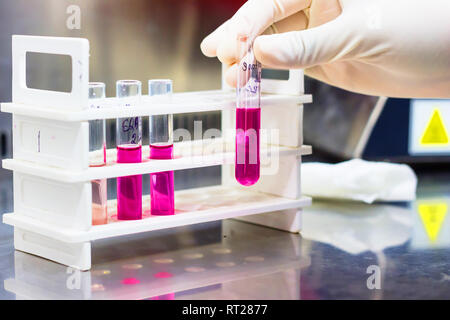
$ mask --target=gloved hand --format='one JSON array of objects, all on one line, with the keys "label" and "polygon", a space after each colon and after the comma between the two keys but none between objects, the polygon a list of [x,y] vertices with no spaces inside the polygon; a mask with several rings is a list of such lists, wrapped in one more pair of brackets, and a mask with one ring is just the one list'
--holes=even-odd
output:
[{"label": "gloved hand", "polygon": [[256,58],[266,67],[281,69],[304,68],[307,75],[335,86],[364,94],[397,97],[450,97],[450,0],[353,0],[248,0],[232,18],[203,40],[201,47],[204,55],[217,58],[229,67],[225,76],[229,85],[236,86],[236,40],[238,35],[245,34],[254,39],[254,50]]}]

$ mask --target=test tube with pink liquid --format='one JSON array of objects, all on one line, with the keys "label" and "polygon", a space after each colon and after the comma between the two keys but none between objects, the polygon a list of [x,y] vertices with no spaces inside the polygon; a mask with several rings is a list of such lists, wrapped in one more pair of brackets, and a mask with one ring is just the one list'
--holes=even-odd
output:
[{"label": "test tube with pink liquid", "polygon": [[[106,165],[106,137],[105,120],[103,119],[89,120],[89,167],[98,167]],[[91,181],[92,191],[92,224],[94,225],[107,224],[107,179],[98,179]],[[100,82],[90,82],[88,87],[89,93],[89,104],[90,108],[101,108],[100,103],[105,97],[105,84]]]},{"label": "test tube with pink liquid", "polygon": [[[117,155],[117,163],[140,163],[142,160],[142,121],[141,117],[117,118],[116,127]],[[132,175],[134,176],[117,177],[117,216],[118,220],[135,220],[142,219],[142,175]],[[139,104],[141,96],[141,82],[137,80],[119,80],[116,84],[116,94],[119,99],[121,107],[126,108],[131,108]]]},{"label": "test tube with pink liquid", "polygon": [[260,174],[260,125],[261,119],[260,110],[260,101],[261,63],[257,61],[254,55],[252,46],[253,44],[247,36],[239,36],[237,42],[238,56],[240,59],[238,66],[237,83],[236,90],[237,94],[236,105],[236,115],[235,170],[235,178],[241,185],[250,186],[254,184],[259,180]]},{"label": "test tube with pink liquid", "polygon": [[[163,114],[150,116],[149,121],[150,160],[173,159],[173,114]],[[150,173],[150,203],[152,215],[174,215],[174,171],[165,171],[165,172]],[[148,81],[149,92],[149,96],[160,96],[160,102],[168,101],[172,93],[172,80],[166,79],[154,79]]]}]

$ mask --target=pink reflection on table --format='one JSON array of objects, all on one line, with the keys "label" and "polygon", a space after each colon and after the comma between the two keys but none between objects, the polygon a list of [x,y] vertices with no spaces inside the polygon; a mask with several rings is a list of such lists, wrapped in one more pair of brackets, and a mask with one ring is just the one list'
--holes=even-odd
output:
[{"label": "pink reflection on table", "polygon": [[141,283],[139,282],[141,281],[136,278],[131,277],[129,278],[125,278],[122,280],[122,284],[127,285],[133,285]]}]

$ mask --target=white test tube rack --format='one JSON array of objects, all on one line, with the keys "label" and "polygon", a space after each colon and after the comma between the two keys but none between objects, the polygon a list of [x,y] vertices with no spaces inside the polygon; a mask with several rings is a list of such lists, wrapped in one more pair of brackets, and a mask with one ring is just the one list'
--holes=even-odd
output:
[{"label": "white test tube rack", "polygon": [[[1,111],[13,114],[13,158],[3,160],[3,168],[13,170],[14,186],[14,213],[3,214],[3,222],[14,227],[14,245],[16,249],[83,270],[91,269],[91,241],[108,238],[229,218],[234,218],[291,232],[300,232],[302,208],[310,204],[312,199],[301,195],[300,184],[301,157],[311,153],[311,147],[303,145],[302,126],[303,104],[311,102],[313,97],[303,94],[303,74],[301,70],[291,70],[288,81],[265,79],[262,83],[262,130],[277,129],[277,144],[262,140],[261,145],[262,177],[253,187],[242,187],[234,180],[234,137],[226,137],[174,143],[175,160],[149,160],[134,164],[115,164],[115,150],[108,150],[108,164],[103,167],[89,167],[89,120],[151,115],[156,114],[204,112],[222,110],[222,130],[234,128],[235,92],[224,85],[221,90],[179,93],[173,95],[170,101],[163,102],[156,97],[143,96],[140,104],[132,108],[119,108],[115,98],[105,98],[105,108],[88,109],[89,43],[87,39],[73,38],[22,36],[15,35],[12,39],[13,74],[12,79],[12,103],[1,103]],[[204,167],[222,165],[222,185],[184,190],[175,192],[175,206],[177,213],[171,216],[146,216],[142,220],[128,221],[115,221],[102,225],[92,225],[91,180],[165,171]],[[72,92],[61,92],[26,88],[26,52],[69,55],[72,62]],[[116,200],[109,200],[108,211],[110,215],[116,211]],[[143,146],[143,157],[148,158],[148,148]],[[149,204],[149,197],[144,195],[143,204]]]}]

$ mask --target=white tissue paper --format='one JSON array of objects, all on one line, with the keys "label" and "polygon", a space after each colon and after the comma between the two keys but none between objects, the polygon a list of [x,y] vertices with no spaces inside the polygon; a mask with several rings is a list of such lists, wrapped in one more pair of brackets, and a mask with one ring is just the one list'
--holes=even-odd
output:
[{"label": "white tissue paper", "polygon": [[410,201],[415,199],[417,182],[417,178],[414,172],[409,166],[402,164],[395,164],[383,162],[371,162],[359,159],[355,159],[336,164],[316,163],[302,163],[302,178],[301,176],[302,188],[302,193],[317,198],[326,198],[361,201],[367,203],[372,203],[375,201]]}]

